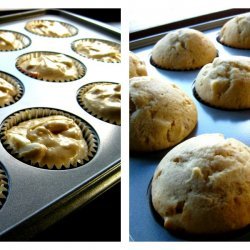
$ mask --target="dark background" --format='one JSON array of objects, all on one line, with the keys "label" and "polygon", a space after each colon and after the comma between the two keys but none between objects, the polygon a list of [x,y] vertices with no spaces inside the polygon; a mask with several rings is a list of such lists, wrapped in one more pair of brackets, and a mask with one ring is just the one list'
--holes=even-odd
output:
[{"label": "dark background", "polygon": [[[115,9],[117,8],[111,9],[83,9],[70,8],[66,9],[60,9],[66,11],[80,15],[104,22],[116,22],[120,23],[121,18],[121,14],[120,9]],[[34,10],[32,9],[23,9],[21,10],[2,10],[0,11],[0,15],[6,15],[18,13],[26,11]]]},{"label": "dark background", "polygon": [[63,9],[63,10],[71,12],[88,17],[93,18],[100,21],[105,22],[120,22],[121,18],[120,16],[121,15],[120,10],[121,9],[107,9],[109,10],[101,9]]},{"label": "dark background", "polygon": [[[113,187],[97,198],[88,204],[78,209],[44,231],[36,235],[31,239],[27,239],[30,241],[121,241],[121,205],[120,182]],[[63,9],[66,11],[70,12],[104,22],[120,25],[120,9]],[[24,11],[29,11],[26,9],[24,10],[0,10],[0,16],[12,14]]]},{"label": "dark background", "polygon": [[121,223],[120,188],[120,184],[118,184],[85,206],[77,210],[55,224],[43,232],[40,233],[33,238],[32,241],[120,241]]}]

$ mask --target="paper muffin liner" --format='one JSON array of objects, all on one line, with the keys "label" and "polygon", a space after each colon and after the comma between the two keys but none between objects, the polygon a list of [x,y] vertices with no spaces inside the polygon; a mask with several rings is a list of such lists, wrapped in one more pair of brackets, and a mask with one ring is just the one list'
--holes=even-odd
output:
[{"label": "paper muffin liner", "polygon": [[81,87],[78,92],[77,96],[77,100],[80,106],[87,112],[93,116],[103,121],[116,125],[121,125],[121,119],[113,119],[110,117],[103,117],[103,115],[95,112],[85,104],[84,100],[85,99],[81,97],[89,90],[96,85],[109,84],[117,84],[118,86],[118,83],[108,82],[93,82],[95,83],[90,83]]},{"label": "paper muffin liner", "polygon": [[223,45],[224,46],[235,49],[246,50],[250,50],[250,48],[241,48],[230,45],[229,45],[225,43],[220,40],[220,35],[218,34],[216,38],[217,42]]},{"label": "paper muffin liner", "polygon": [[8,194],[9,185],[8,184],[8,177],[1,163],[0,164],[0,209],[2,208],[7,198]]},{"label": "paper muffin liner", "polygon": [[17,40],[21,41],[22,45],[21,47],[12,49],[8,49],[4,50],[5,49],[0,49],[1,52],[12,51],[16,51],[21,50],[28,47],[31,43],[31,39],[27,36],[21,33],[15,31],[7,30],[2,30],[1,28],[0,32],[5,32],[12,33],[15,37]]},{"label": "paper muffin liner", "polygon": [[[72,57],[65,54],[55,52],[43,51],[34,51],[36,52],[32,52],[25,54],[24,54],[17,58],[16,64],[16,68],[21,72],[26,75],[32,78],[44,81],[53,82],[69,82],[77,80],[85,76],[87,70],[85,65],[76,59]],[[77,70],[77,75],[71,78],[67,79],[66,79],[63,77],[58,77],[55,79],[51,73],[51,77],[43,77],[37,76],[28,71],[24,69],[20,66],[21,63],[27,60],[31,60],[33,58],[37,58],[43,54],[44,55],[57,55],[61,54],[71,59],[73,62]]]},{"label": "paper muffin liner", "polygon": [[13,104],[19,100],[20,100],[23,95],[24,91],[24,87],[22,83],[18,79],[11,75],[7,73],[3,72],[0,71],[0,78],[4,79],[6,81],[15,87],[17,94],[12,98],[14,99],[7,102],[2,105],[0,103],[0,108],[2,108]]},{"label": "paper muffin liner", "polygon": [[195,80],[192,85],[192,91],[194,96],[197,100],[198,101],[203,104],[212,108],[213,108],[226,111],[239,111],[250,110],[250,108],[232,108],[220,107],[209,103],[205,101],[200,97],[195,88]]},{"label": "paper muffin liner", "polygon": [[[13,156],[17,159],[31,166],[47,169],[54,170],[62,170],[66,169],[75,168],[84,165],[89,162],[93,159],[97,151],[99,142],[98,136],[94,129],[85,121],[78,117],[68,112],[50,108],[31,108],[29,109],[21,110],[11,115],[4,120],[1,126],[0,137],[2,144],[7,151]],[[85,159],[78,159],[77,163],[70,161],[66,164],[61,166],[49,165],[42,165],[37,162],[31,162],[31,160],[26,159],[18,155],[13,148],[12,149],[7,141],[6,134],[7,130],[17,125],[22,122],[38,118],[41,118],[55,115],[61,115],[71,119],[78,125],[82,132],[83,138],[86,142],[88,146],[88,153]]]},{"label": "paper muffin liner", "polygon": [[[181,69],[176,69],[163,67],[158,65],[153,61],[152,56],[151,54],[150,56],[150,64],[155,67],[163,70],[174,71],[178,71],[176,72],[183,71],[189,71],[200,70],[204,65],[200,67],[189,68]],[[217,57],[219,57],[219,53],[217,49],[217,54],[216,56],[213,60]],[[209,63],[213,62],[211,61],[212,62],[207,62]]]},{"label": "paper muffin liner", "polygon": [[91,38],[87,38],[83,39],[79,39],[73,42],[71,45],[72,50],[74,51],[81,56],[95,61],[100,61],[106,63],[118,63],[122,62],[120,60],[112,59],[112,61],[111,62],[107,62],[103,59],[101,58],[97,58],[99,59],[89,57],[78,51],[78,45],[83,41],[87,41],[92,42],[99,41],[107,44],[111,46],[120,50],[120,44],[119,44],[115,42],[101,39]]},{"label": "paper muffin liner", "polygon": [[[65,38],[74,36],[78,34],[78,29],[74,26],[70,24],[64,22],[52,20],[41,20],[37,19],[39,20],[33,20],[26,23],[25,28],[28,31],[34,34],[45,37],[58,38]],[[28,27],[27,26],[31,24],[36,24],[38,25],[44,22],[46,22],[44,21],[59,23],[63,26],[69,31],[70,35],[59,36],[55,35],[51,35],[41,34],[32,29]]]}]

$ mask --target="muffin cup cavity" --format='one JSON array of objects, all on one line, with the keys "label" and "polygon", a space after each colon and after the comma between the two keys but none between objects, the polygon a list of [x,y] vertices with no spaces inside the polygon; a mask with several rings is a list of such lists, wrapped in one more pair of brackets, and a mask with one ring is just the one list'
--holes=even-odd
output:
[{"label": "muffin cup cavity", "polygon": [[95,83],[90,83],[86,85],[81,87],[78,92],[77,96],[77,100],[80,106],[87,112],[93,116],[103,121],[116,125],[121,125],[121,120],[115,117],[107,116],[103,116],[103,114],[99,113],[98,113],[90,108],[91,107],[88,107],[84,101],[83,95],[89,90],[95,86],[98,85],[110,84],[114,84],[118,85],[118,83],[108,82],[93,82]]},{"label": "muffin cup cavity", "polygon": [[[16,64],[16,68],[21,72],[26,75],[32,78],[43,81],[54,82],[69,82],[77,80],[85,76],[87,70],[85,65],[76,59],[70,56],[63,54],[54,52],[42,51],[35,51],[37,52],[33,52],[22,55],[21,56],[17,58]],[[66,77],[53,77],[52,73],[51,76],[40,76],[22,68],[20,64],[27,60],[31,60],[33,58],[38,58],[42,55],[60,55],[60,54],[65,56],[71,59],[73,62],[77,70],[77,75],[71,77],[67,79]]]},{"label": "muffin cup cavity", "polygon": [[[52,20],[34,20],[27,22],[25,26],[25,29],[30,32],[36,35],[43,36],[43,37],[60,38],[66,38],[74,36],[78,34],[78,29],[72,25],[64,22]],[[35,30],[40,28],[33,28],[29,26],[34,25],[38,25],[38,26],[44,23],[45,22],[58,23],[65,27],[68,30],[69,34],[60,36],[61,35],[46,34],[42,34],[37,31]]]},{"label": "muffin cup cavity", "polygon": [[8,183],[8,178],[6,172],[3,167],[1,163],[0,164],[0,211],[3,206],[7,198],[9,186]]},{"label": "muffin cup cavity", "polygon": [[[61,170],[79,167],[86,164],[91,161],[94,157],[97,151],[99,142],[98,136],[94,129],[86,122],[80,118],[70,113],[63,111],[55,109],[49,108],[31,108],[16,112],[11,115],[4,120],[1,126],[0,137],[2,144],[9,154],[10,153],[13,157],[31,166],[47,169],[54,170]],[[82,132],[83,139],[87,142],[88,150],[87,156],[83,159],[78,159],[77,162],[71,160],[66,164],[60,166],[52,165],[43,165],[38,162],[31,162],[31,160],[26,159],[20,156],[15,151],[10,145],[7,141],[6,135],[6,131],[22,122],[38,118],[49,117],[50,116],[59,115],[64,116],[73,120],[79,127]]]},{"label": "muffin cup cavity", "polygon": [[0,103],[0,108],[2,108],[11,105],[15,103],[19,100],[20,100],[23,95],[24,91],[24,87],[22,83],[18,79],[11,75],[7,73],[3,72],[0,71],[0,78],[4,79],[6,81],[15,87],[15,89],[17,92],[17,93],[12,99],[7,102],[3,103]]},{"label": "muffin cup cavity", "polygon": [[98,61],[106,63],[119,63],[122,61],[119,59],[113,58],[109,60],[111,61],[106,61],[105,58],[99,57],[101,58],[93,58],[80,52],[79,49],[79,45],[83,42],[88,42],[92,43],[94,42],[98,42],[98,41],[108,45],[114,48],[115,48],[120,51],[120,44],[119,44],[115,42],[101,39],[89,38],[84,38],[86,39],[81,39],[74,41],[71,45],[72,50],[81,56],[82,56],[89,59],[96,61]]},{"label": "muffin cup cavity", "polygon": [[7,30],[0,30],[0,32],[4,32],[13,34],[16,39],[16,40],[20,41],[21,45],[16,48],[6,49],[1,49],[0,47],[0,52],[15,51],[21,50],[27,48],[31,43],[31,39],[27,36],[21,33],[15,31]]}]

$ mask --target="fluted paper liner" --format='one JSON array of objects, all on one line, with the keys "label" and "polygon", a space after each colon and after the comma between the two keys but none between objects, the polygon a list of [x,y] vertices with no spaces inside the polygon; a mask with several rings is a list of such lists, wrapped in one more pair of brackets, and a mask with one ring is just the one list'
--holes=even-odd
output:
[{"label": "fluted paper liner", "polygon": [[5,202],[8,194],[8,178],[4,170],[1,165],[1,162],[0,165],[0,209],[1,209]]},{"label": "fluted paper liner", "polygon": [[101,39],[91,38],[86,38],[84,39],[80,39],[73,42],[71,46],[72,50],[74,51],[81,56],[82,56],[89,59],[96,61],[100,61],[106,63],[119,63],[122,61],[114,59],[110,62],[106,62],[104,59],[100,58],[97,58],[99,59],[89,57],[78,51],[78,45],[83,41],[87,41],[92,42],[99,41],[107,44],[113,47],[118,49],[120,52],[120,44],[119,44],[115,42]]},{"label": "fluted paper liner", "polygon": [[27,47],[31,44],[31,42],[30,38],[23,34],[15,31],[7,30],[0,30],[1,32],[5,32],[12,33],[18,41],[19,40],[22,44],[22,46],[18,48],[9,49],[3,50],[5,49],[0,49],[0,51],[4,52],[5,51],[16,51],[21,50]]},{"label": "fluted paper liner", "polygon": [[96,83],[91,83],[83,86],[79,89],[77,97],[78,102],[81,107],[90,114],[95,117],[106,122],[116,125],[121,125],[121,120],[115,119],[110,118],[112,117],[103,117],[102,115],[95,112],[87,106],[86,105],[84,101],[83,95],[89,90],[96,85],[109,84],[116,84],[118,83],[108,82],[94,82]]},{"label": "fluted paper liner", "polygon": [[16,78],[15,77],[8,74],[0,71],[0,77],[9,83],[14,86],[17,92],[17,94],[12,98],[14,99],[7,102],[2,105],[0,105],[0,108],[2,108],[13,104],[19,100],[23,96],[24,88],[23,84]]},{"label": "fluted paper liner", "polygon": [[[76,116],[67,112],[50,108],[30,108],[32,109],[27,109],[19,111],[9,116],[7,119],[3,121],[1,128],[1,141],[6,150],[13,156],[19,160],[29,165],[36,167],[48,169],[55,169],[60,170],[79,167],[89,162],[95,155],[97,151],[98,145],[98,137],[94,129],[83,120]],[[7,130],[14,126],[15,126],[22,122],[38,118],[41,118],[51,116],[56,115],[61,115],[71,119],[78,125],[82,132],[83,138],[86,142],[88,147],[88,153],[85,159],[78,159],[77,163],[73,163],[69,160],[67,164],[61,166],[49,165],[40,165],[39,162],[32,162],[29,160],[19,156],[15,151],[9,144],[7,141],[6,134]]]},{"label": "fluted paper liner", "polygon": [[[43,36],[43,37],[60,38],[66,38],[74,36],[78,33],[78,29],[72,25],[64,22],[52,20],[41,20],[37,19],[39,20],[33,20],[26,23],[25,28],[28,31],[36,35]],[[59,36],[55,35],[41,34],[32,29],[28,27],[31,24],[36,24],[38,25],[46,21],[59,23],[63,26],[68,30],[70,34],[69,35]]]},{"label": "fluted paper liner", "polygon": [[[82,63],[76,59],[70,56],[60,53],[44,51],[35,51],[37,52],[33,52],[22,55],[17,59],[16,64],[17,69],[24,74],[32,78],[44,81],[53,82],[69,82],[77,80],[83,77],[86,73],[86,66]],[[59,77],[53,78],[53,75],[50,76],[52,77],[48,77],[36,76],[30,72],[24,69],[20,66],[21,63],[27,60],[31,60],[32,58],[36,58],[41,56],[42,54],[45,55],[58,55],[60,54],[65,56],[71,59],[73,62],[77,70],[77,75],[71,78],[67,79],[66,79],[63,77]]]}]

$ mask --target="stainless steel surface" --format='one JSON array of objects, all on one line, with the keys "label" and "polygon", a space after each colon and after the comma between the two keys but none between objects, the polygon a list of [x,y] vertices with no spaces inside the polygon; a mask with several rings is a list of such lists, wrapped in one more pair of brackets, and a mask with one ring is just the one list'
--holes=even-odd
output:
[{"label": "stainless steel surface", "polygon": [[[92,82],[107,81],[121,83],[121,63],[113,64],[100,62],[84,58],[76,53],[71,48],[71,43],[76,40],[82,38],[99,38],[119,42],[119,34],[111,28],[110,32],[106,24],[104,29],[100,24],[96,25],[89,25],[90,19],[88,21],[78,18],[71,18],[71,15],[62,13],[61,15],[47,14],[46,11],[42,14],[36,14],[36,19],[45,19],[62,21],[77,27],[79,31],[77,35],[67,38],[51,38],[39,36],[28,32],[24,27],[26,22],[35,18],[33,17],[21,16],[16,21],[11,21],[11,16],[7,21],[1,22],[0,29],[6,29],[20,32],[28,36],[31,40],[31,45],[23,50],[8,52],[1,52],[0,70],[8,73],[19,79],[24,84],[24,95],[17,103],[0,109],[0,123],[11,114],[22,109],[37,107],[45,107],[59,109],[80,117],[92,126],[98,134],[100,141],[97,154],[89,163],[74,169],[64,170],[49,170],[36,168],[23,163],[12,156],[4,149],[2,144],[0,144],[0,152],[1,162],[8,174],[9,178],[9,193],[6,202],[0,211],[0,235],[13,228],[22,222],[28,219],[64,198],[68,196],[72,196],[89,183],[111,169],[120,162],[120,126],[113,125],[100,120],[92,116],[83,110],[79,105],[76,98],[78,90],[81,86]],[[87,69],[86,75],[82,78],[76,81],[61,83],[40,81],[29,77],[21,73],[15,66],[16,59],[21,55],[37,50],[59,52],[74,57],[83,63]]]},{"label": "stainless steel surface", "polygon": [[[147,37],[131,43],[131,50],[137,54],[140,58],[146,62],[148,75],[164,79],[178,85],[192,98],[196,105],[198,112],[198,123],[196,127],[188,138],[201,134],[208,133],[220,133],[224,134],[226,138],[233,137],[250,146],[250,110],[240,111],[226,111],[212,108],[202,104],[194,98],[192,91],[192,85],[199,71],[200,70],[188,71],[171,71],[158,69],[150,64],[150,57],[153,46],[156,41],[162,37],[162,34],[152,37]],[[148,190],[152,176],[158,164],[168,150],[163,150],[158,152],[146,154],[131,154],[130,161],[130,236],[132,241],[170,241],[193,240],[199,240],[199,237],[183,237],[179,235],[172,234],[163,228],[163,225],[156,220],[151,210],[148,194]],[[217,42],[216,37],[221,27],[230,17],[219,20],[215,20],[211,22],[200,25],[194,25],[191,27],[202,31],[213,41],[221,57],[231,55],[250,56],[250,50],[245,50],[235,49],[224,46]],[[250,240],[250,232],[249,228],[239,234],[224,238],[223,240]],[[223,238],[218,236],[217,240]]]}]

